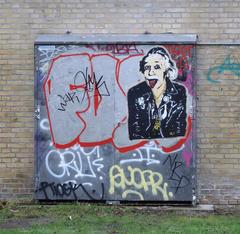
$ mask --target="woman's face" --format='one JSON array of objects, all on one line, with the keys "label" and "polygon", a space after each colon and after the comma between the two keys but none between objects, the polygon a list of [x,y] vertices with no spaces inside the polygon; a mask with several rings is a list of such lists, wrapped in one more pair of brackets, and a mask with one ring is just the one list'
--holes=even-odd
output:
[{"label": "woman's face", "polygon": [[148,85],[153,89],[154,87],[157,88],[161,86],[163,84],[164,80],[164,73],[166,70],[166,61],[164,57],[162,55],[158,54],[151,54],[146,58],[144,68],[144,75]]}]

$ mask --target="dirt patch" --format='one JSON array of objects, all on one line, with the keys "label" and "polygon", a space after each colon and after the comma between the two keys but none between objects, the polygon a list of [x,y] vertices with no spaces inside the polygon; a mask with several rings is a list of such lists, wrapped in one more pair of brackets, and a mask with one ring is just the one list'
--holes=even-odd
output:
[{"label": "dirt patch", "polygon": [[9,219],[5,221],[6,222],[0,224],[0,229],[14,229],[21,228],[23,229],[28,228],[33,225],[38,224],[47,224],[53,222],[53,220],[49,218],[45,217],[40,217],[38,218],[33,218],[15,219]]},{"label": "dirt patch", "polygon": [[5,208],[7,204],[7,201],[0,201],[0,210]]}]

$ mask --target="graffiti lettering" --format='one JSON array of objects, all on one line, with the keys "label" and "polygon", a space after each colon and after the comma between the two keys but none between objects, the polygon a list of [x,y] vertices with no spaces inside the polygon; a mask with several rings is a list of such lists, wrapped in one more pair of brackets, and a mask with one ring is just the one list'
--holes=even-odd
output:
[{"label": "graffiti lettering", "polygon": [[[40,55],[40,63],[45,63],[49,61],[53,58],[60,54],[76,48],[78,47],[74,45],[70,45],[68,46],[41,46],[38,48]],[[45,69],[44,72],[46,72]]]},{"label": "graffiti lettering", "polygon": [[158,148],[155,142],[153,141],[151,141],[143,147],[141,147],[138,149],[134,150],[131,156],[131,158],[125,158],[120,161],[120,164],[130,163],[137,162],[146,162],[146,165],[156,164],[160,164],[160,160],[154,159],[154,157],[160,153],[162,153],[162,150]]},{"label": "graffiti lettering", "polygon": [[[75,178],[82,177],[89,177],[96,178],[96,175],[93,169],[93,165],[97,167],[97,171],[100,172],[104,167],[100,162],[104,159],[99,157],[99,149],[100,148],[96,147],[94,149],[89,152],[90,153],[85,152],[83,148],[80,148],[80,151],[67,150],[63,152],[61,152],[57,150],[53,150],[49,151],[46,157],[46,167],[48,171],[53,177],[57,178],[70,177],[74,175]],[[90,156],[93,153],[97,153],[98,158],[94,160],[91,163]],[[54,164],[50,163],[54,161]],[[83,158],[81,157],[84,156]]]},{"label": "graffiti lettering", "polygon": [[163,183],[163,178],[161,174],[157,172],[154,172],[150,170],[142,170],[139,168],[133,168],[130,166],[127,167],[128,173],[129,173],[129,177],[125,175],[124,169],[118,166],[119,165],[116,165],[112,166],[109,172],[110,184],[109,192],[110,194],[114,194],[115,190],[115,188],[121,188],[123,191],[122,197],[125,198],[129,194],[137,194],[142,201],[143,197],[142,194],[138,191],[134,191],[137,190],[143,190],[144,192],[151,191],[152,194],[156,196],[160,193],[162,196],[164,201],[165,200],[169,200],[173,195],[172,193],[167,191],[168,184],[167,183]]},{"label": "graffiti lettering", "polygon": [[59,197],[63,198],[61,197],[65,197],[63,196],[69,197],[72,193],[76,201],[77,197],[76,195],[76,191],[80,186],[81,185],[72,184],[74,183],[70,182],[67,184],[59,184],[61,183],[55,184],[55,182],[50,183],[46,182],[41,182],[40,185],[39,191],[43,191],[44,194],[46,199],[48,199],[47,188],[50,188],[53,196]]},{"label": "graffiti lettering", "polygon": [[[105,81],[103,79],[103,74],[98,80],[98,77],[97,79],[94,71],[92,76],[91,76],[88,71],[88,67],[87,66],[85,72],[81,71],[77,72],[75,76],[74,77],[74,84],[70,84],[70,90],[76,90],[79,92],[85,91],[84,92],[82,98],[82,102],[87,96],[87,92],[94,92],[94,95],[92,96],[99,96],[99,98],[102,98],[102,96],[110,96],[110,94]],[[84,82],[82,85],[81,81],[84,80]]]},{"label": "graffiti lettering", "polygon": [[[89,184],[88,183],[82,184],[78,184],[78,185],[71,182],[65,183],[57,183],[57,184],[54,182],[48,183],[50,182],[41,182],[40,185],[40,187],[36,190],[40,192],[42,191],[44,193],[45,199],[49,200],[49,195],[51,195],[51,197],[59,197],[61,198],[73,196],[75,200],[78,200],[77,191],[80,187],[83,191],[90,199],[95,200],[103,200],[104,194],[104,184],[102,183],[101,182],[102,192],[100,199],[98,199],[92,196],[88,190],[86,189],[85,185]],[[90,192],[94,193],[97,191],[93,190]]]},{"label": "graffiti lettering", "polygon": [[67,110],[64,108],[67,106],[68,102],[75,103],[75,102],[79,103],[80,102],[78,96],[76,96],[76,92],[70,93],[69,92],[63,96],[61,95],[57,95],[59,96],[61,100],[60,104],[61,108],[58,108],[59,111],[63,111]]},{"label": "graffiti lettering", "polygon": [[175,193],[177,193],[180,188],[183,188],[187,186],[190,182],[188,178],[181,173],[180,169],[183,165],[183,163],[184,162],[178,161],[178,154],[174,154],[176,155],[169,155],[163,163],[164,166],[168,161],[171,170],[171,174],[169,178],[168,178],[169,180],[177,182],[177,185],[175,186],[171,186],[171,188],[175,188]]},{"label": "graffiti lettering", "polygon": [[137,49],[136,45],[134,44],[122,45],[124,44],[110,44],[106,45],[86,45],[86,48],[92,49],[94,51],[106,51],[111,53],[115,55],[119,55],[142,54],[143,52],[143,50],[141,50]]}]

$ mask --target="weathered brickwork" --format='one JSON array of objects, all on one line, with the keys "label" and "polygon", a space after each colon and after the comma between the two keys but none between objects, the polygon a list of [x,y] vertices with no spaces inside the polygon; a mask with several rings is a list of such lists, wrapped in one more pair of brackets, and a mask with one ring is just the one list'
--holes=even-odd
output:
[{"label": "weathered brickwork", "polygon": [[[52,1],[30,0],[0,0],[0,199],[32,198],[33,192],[34,158],[34,121],[33,117],[34,109],[34,66],[33,43],[38,34],[63,34],[68,31],[74,34],[108,33],[127,34],[158,33],[187,33],[198,34],[201,45],[197,45],[197,136],[198,188],[199,199],[202,203],[225,204],[233,205],[240,204],[240,117],[240,100],[239,96],[240,78],[240,47],[232,44],[240,41],[240,1],[225,0],[211,1],[185,1],[134,0],[130,1],[116,0],[56,0]],[[210,44],[218,41],[219,45],[210,45]],[[219,44],[227,42],[230,44],[225,46]]]},{"label": "weathered brickwork", "polygon": [[200,198],[202,202],[218,204],[236,204],[240,202],[240,173],[239,169],[240,163],[239,151],[240,147],[239,143],[240,135],[239,129],[240,125],[239,116],[239,107],[240,109],[239,95],[240,79],[239,81],[240,69],[240,46],[198,46],[198,52],[197,59],[198,63],[197,74],[197,130],[198,142],[197,146],[198,158],[198,172],[199,190]]}]

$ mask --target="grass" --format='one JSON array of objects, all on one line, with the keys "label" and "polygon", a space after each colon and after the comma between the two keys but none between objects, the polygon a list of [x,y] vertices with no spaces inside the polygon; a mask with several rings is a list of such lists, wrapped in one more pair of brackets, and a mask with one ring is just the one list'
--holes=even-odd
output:
[{"label": "grass", "polygon": [[240,216],[228,215],[223,216],[219,215],[196,216],[184,215],[180,216],[173,213],[168,213],[158,210],[144,209],[140,207],[114,206],[109,206],[93,204],[67,203],[68,204],[50,205],[40,205],[22,206],[14,204],[7,205],[0,210],[0,234],[28,233],[61,234],[81,233],[88,234],[105,234],[128,233],[132,234],[151,233],[149,234],[162,233],[166,234],[170,233],[199,234],[203,233],[216,234],[226,233],[227,234],[240,234]]}]

